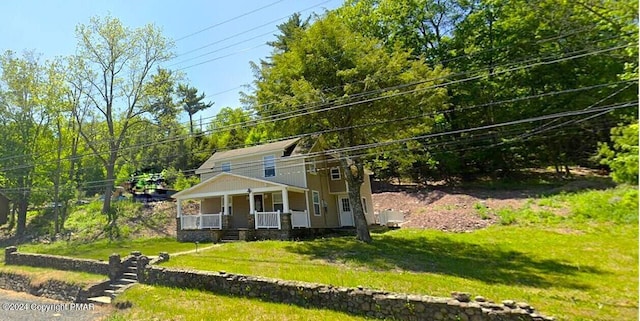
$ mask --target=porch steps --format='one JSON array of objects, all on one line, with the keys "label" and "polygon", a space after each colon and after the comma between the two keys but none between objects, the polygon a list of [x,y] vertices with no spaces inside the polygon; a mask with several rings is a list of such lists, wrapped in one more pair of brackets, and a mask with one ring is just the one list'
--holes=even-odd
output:
[{"label": "porch steps", "polygon": [[130,264],[120,278],[110,283],[108,289],[104,290],[103,296],[94,297],[86,299],[90,302],[105,305],[111,304],[111,303],[116,296],[122,293],[131,286],[138,283],[137,272],[137,257],[134,257]]},{"label": "porch steps", "polygon": [[223,243],[235,242],[239,242],[239,231],[237,230],[226,230],[224,233],[224,234],[220,241]]}]

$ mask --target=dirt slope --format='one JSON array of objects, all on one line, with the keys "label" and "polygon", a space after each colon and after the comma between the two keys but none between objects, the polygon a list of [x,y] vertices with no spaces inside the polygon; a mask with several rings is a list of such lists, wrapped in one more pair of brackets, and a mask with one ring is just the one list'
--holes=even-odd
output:
[{"label": "dirt slope", "polygon": [[398,210],[404,213],[405,222],[401,227],[436,229],[445,231],[462,232],[484,228],[498,222],[498,218],[494,213],[503,208],[511,208],[515,209],[523,207],[528,199],[536,197],[542,194],[554,194],[564,192],[573,192],[590,189],[602,189],[614,186],[609,178],[593,171],[574,171],[574,176],[570,179],[564,180],[556,178],[554,184],[542,185],[533,185],[528,188],[523,186],[519,190],[497,189],[480,189],[443,186],[434,186],[423,189],[418,189],[414,186],[400,188],[391,185],[377,186],[373,195],[374,210],[378,212],[388,209]]}]

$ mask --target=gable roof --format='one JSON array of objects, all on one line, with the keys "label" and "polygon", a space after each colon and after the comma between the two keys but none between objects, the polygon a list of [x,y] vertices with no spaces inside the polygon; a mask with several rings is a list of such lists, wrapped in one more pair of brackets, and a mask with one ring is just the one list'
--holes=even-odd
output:
[{"label": "gable roof", "polygon": [[298,191],[305,191],[306,189],[294,186],[264,180],[225,172],[223,172],[196,185],[172,195],[171,197],[175,199],[184,199],[200,197],[207,197],[231,193],[246,194],[246,189],[253,189],[276,188]]},{"label": "gable roof", "polygon": [[216,163],[219,162],[249,155],[262,154],[278,151],[283,151],[297,143],[302,138],[294,138],[286,140],[271,143],[236,149],[216,152],[208,159],[196,170],[196,174],[206,172],[214,168]]}]

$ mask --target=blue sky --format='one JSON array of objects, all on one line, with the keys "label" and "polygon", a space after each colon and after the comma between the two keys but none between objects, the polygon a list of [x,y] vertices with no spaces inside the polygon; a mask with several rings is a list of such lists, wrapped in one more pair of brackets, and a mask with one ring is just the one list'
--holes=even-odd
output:
[{"label": "blue sky", "polygon": [[[212,116],[223,106],[239,107],[239,87],[254,80],[248,63],[268,56],[271,48],[263,44],[274,39],[277,25],[283,22],[293,13],[301,12],[304,17],[314,12],[318,14],[342,5],[342,0],[242,0],[230,1],[208,0],[157,1],[145,0],[73,0],[39,1],[32,0],[10,1],[0,1],[0,51],[11,50],[20,53],[26,50],[33,50],[45,59],[73,54],[76,48],[75,27],[79,24],[89,22],[90,17],[110,15],[119,19],[127,26],[133,28],[152,23],[161,28],[165,36],[176,40],[175,52],[178,56],[168,64],[170,69],[182,69],[191,85],[206,93],[208,100],[216,103],[210,109],[195,116],[204,118]],[[180,40],[179,39],[209,27],[212,28]],[[208,47],[193,51],[204,46]]]}]

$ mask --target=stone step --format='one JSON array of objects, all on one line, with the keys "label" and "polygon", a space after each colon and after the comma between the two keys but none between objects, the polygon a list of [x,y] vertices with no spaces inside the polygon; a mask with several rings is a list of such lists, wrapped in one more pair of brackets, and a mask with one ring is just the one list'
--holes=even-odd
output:
[{"label": "stone step", "polygon": [[137,280],[137,273],[128,272],[124,272],[126,273],[123,273],[123,277],[128,279],[132,279]]},{"label": "stone step", "polygon": [[102,305],[110,305],[112,300],[112,298],[108,296],[100,296],[96,297],[88,298],[87,300],[90,302],[96,303]]},{"label": "stone step", "polygon": [[115,284],[110,284],[110,289],[114,290],[118,290],[126,287],[133,283],[113,283]]},{"label": "stone step", "polygon": [[127,284],[136,283],[139,282],[135,279],[126,278],[122,278],[117,281],[118,283]]},{"label": "stone step", "polygon": [[115,298],[116,295],[120,293],[121,293],[121,291],[111,290],[106,290],[105,289],[104,294],[107,296],[111,298]]}]

